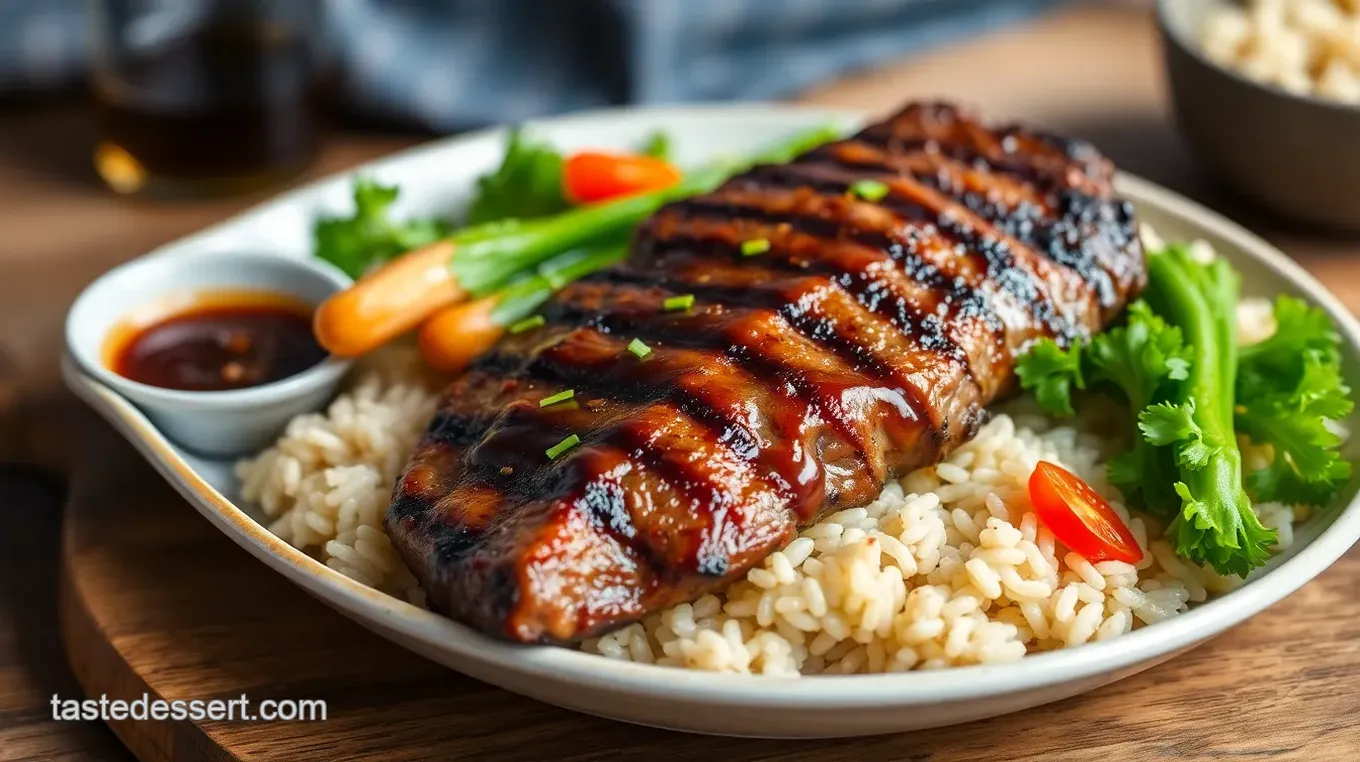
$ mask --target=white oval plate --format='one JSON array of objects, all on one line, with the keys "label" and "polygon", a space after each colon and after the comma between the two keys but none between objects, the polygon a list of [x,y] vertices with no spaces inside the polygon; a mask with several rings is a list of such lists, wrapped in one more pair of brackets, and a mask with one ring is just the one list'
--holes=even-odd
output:
[{"label": "white oval plate", "polygon": [[[1199,606],[1184,615],[1113,640],[1028,657],[1016,663],[889,675],[811,677],[797,680],[705,673],[618,662],[561,648],[515,646],[490,639],[451,620],[360,585],[267,533],[252,507],[233,503],[237,487],[228,462],[201,459],[174,446],[127,400],[84,373],[68,358],[63,370],[72,389],[115,425],[197,510],[240,545],[303,589],[362,625],[430,659],[490,683],[567,708],[637,723],[704,733],[776,737],[832,737],[904,731],[980,719],[1069,697],[1149,668],[1199,644],[1272,605],[1319,574],[1360,537],[1360,509],[1352,483],[1338,505],[1297,529],[1295,544],[1236,591]],[[636,146],[653,129],[664,128],[675,136],[681,163],[690,164],[717,153],[740,151],[831,119],[850,125],[860,120],[853,114],[772,105],[605,111],[533,123],[533,132],[565,148]],[[1346,342],[1346,369],[1354,384],[1360,327],[1344,307],[1304,270],[1259,238],[1200,206],[1138,178],[1120,176],[1118,190],[1136,204],[1141,219],[1170,239],[1204,238],[1241,268],[1249,294],[1291,293],[1326,308]],[[367,165],[359,171],[402,187],[398,214],[448,212],[466,204],[474,178],[499,162],[504,131],[490,130],[439,141]],[[177,257],[209,249],[271,250],[292,258],[310,255],[310,223],[318,213],[348,210],[349,175],[327,178],[146,256]]]}]

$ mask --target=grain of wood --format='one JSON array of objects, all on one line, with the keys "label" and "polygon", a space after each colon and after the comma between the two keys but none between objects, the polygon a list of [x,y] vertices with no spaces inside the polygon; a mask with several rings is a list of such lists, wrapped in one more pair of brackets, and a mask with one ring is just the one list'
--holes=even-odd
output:
[{"label": "grain of wood", "polygon": [[49,700],[53,694],[78,698],[81,689],[65,663],[61,642],[55,637],[56,599],[62,482],[53,474],[28,467],[0,467],[0,760],[50,759],[55,760],[85,759],[89,753],[103,760],[131,760],[116,738],[98,722],[61,725],[52,721]]}]

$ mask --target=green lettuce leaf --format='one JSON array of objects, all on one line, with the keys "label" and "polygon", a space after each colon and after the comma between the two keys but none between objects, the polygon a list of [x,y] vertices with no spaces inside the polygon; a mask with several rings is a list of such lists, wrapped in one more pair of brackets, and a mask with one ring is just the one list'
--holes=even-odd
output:
[{"label": "green lettuce leaf", "polygon": [[360,277],[370,268],[410,250],[433,242],[448,235],[450,230],[445,222],[436,218],[416,219],[399,222],[390,219],[389,208],[398,198],[399,190],[394,186],[385,186],[369,178],[357,177],[353,183],[354,212],[351,216],[321,217],[315,223],[313,229],[314,255],[335,265],[354,278]]},{"label": "green lettuce leaf", "polygon": [[552,215],[567,209],[570,205],[563,192],[562,177],[564,160],[562,154],[548,144],[530,140],[517,128],[510,133],[504,157],[498,169],[478,179],[476,192],[468,213],[468,223],[473,225],[513,218],[530,219]]}]

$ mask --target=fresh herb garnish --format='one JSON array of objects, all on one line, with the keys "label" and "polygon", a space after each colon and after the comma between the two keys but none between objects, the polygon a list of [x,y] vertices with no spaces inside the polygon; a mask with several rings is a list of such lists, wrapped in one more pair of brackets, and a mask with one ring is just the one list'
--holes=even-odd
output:
[{"label": "fresh herb garnish", "polygon": [[519,334],[542,326],[546,323],[545,318],[541,315],[535,315],[520,320],[511,325],[508,330],[510,334]]},{"label": "fresh herb garnish", "polygon": [[1259,344],[1241,349],[1235,411],[1236,424],[1253,442],[1272,445],[1275,457],[1268,467],[1246,475],[1249,489],[1258,500],[1319,505],[1327,503],[1351,476],[1351,464],[1340,457],[1341,439],[1327,422],[1347,417],[1354,407],[1349,388],[1342,379],[1338,336],[1325,312],[1292,297],[1280,297],[1275,304],[1276,333]]},{"label": "fresh herb garnish", "polygon": [[580,437],[575,434],[571,434],[555,445],[545,451],[547,456],[550,460],[554,460],[564,453],[580,444]]},{"label": "fresh herb garnish", "polygon": [[644,155],[668,161],[672,160],[672,142],[669,134],[661,130],[657,130],[649,135],[642,147],[641,152]]},{"label": "fresh herb garnish", "polygon": [[745,240],[741,244],[740,249],[742,256],[753,256],[762,254],[768,252],[771,248],[771,243],[767,238]]},{"label": "fresh herb garnish", "polygon": [[646,344],[639,339],[635,338],[626,346],[628,350],[640,359],[646,357],[652,353],[652,349]]},{"label": "fresh herb garnish", "polygon": [[854,182],[848,188],[849,193],[871,202],[876,202],[886,197],[889,192],[888,186],[884,183],[876,180],[868,179],[862,179]]},{"label": "fresh herb garnish", "polygon": [[478,179],[476,194],[471,204],[467,220],[469,224],[478,224],[510,218],[529,219],[555,214],[568,208],[569,204],[563,194],[562,183],[563,156],[548,144],[534,141],[525,137],[520,129],[516,129],[510,132],[504,157],[498,169]]},{"label": "fresh herb garnish", "polygon": [[[1073,389],[1102,388],[1118,390],[1137,420],[1139,436],[1131,449],[1110,461],[1107,476],[1132,505],[1144,508],[1168,522],[1167,534],[1180,556],[1242,577],[1267,560],[1276,533],[1260,523],[1250,500],[1320,505],[1330,501],[1352,472],[1337,450],[1341,441],[1328,422],[1348,415],[1354,407],[1340,373],[1339,339],[1325,312],[1285,296],[1275,306],[1277,333],[1258,345],[1239,348],[1235,337],[1240,278],[1223,258],[1201,263],[1183,246],[1149,254],[1150,283],[1146,300],[1131,305],[1125,325],[1095,336],[1089,343],[1064,350],[1046,339],[1019,361],[1016,373],[1046,411],[1071,416]],[[1271,465],[1244,476],[1237,434],[1273,448]]]},{"label": "fresh herb garnish", "polygon": [[544,398],[539,401],[539,407],[546,407],[575,398],[574,397],[574,389],[569,389]]},{"label": "fresh herb garnish", "polygon": [[663,309],[666,311],[681,311],[690,309],[695,304],[696,298],[694,294],[685,294],[666,298],[663,302]]},{"label": "fresh herb garnish", "polygon": [[[1126,401],[1134,417],[1149,406],[1170,396],[1169,383],[1184,380],[1189,374],[1181,332],[1154,314],[1145,302],[1130,304],[1125,325],[1097,335],[1087,344],[1061,349],[1051,340],[1040,341],[1017,365],[1016,372],[1023,387],[1032,391],[1042,408],[1057,416],[1073,416],[1072,391],[1091,388],[1112,389]],[[1126,500],[1164,517],[1172,515],[1180,502],[1172,487],[1176,475],[1171,456],[1138,436],[1130,450],[1111,459],[1107,467],[1109,481],[1120,489]]]},{"label": "fresh herb garnish", "polygon": [[435,218],[415,219],[399,222],[391,220],[389,207],[398,199],[399,189],[395,186],[386,186],[366,177],[356,177],[353,183],[354,213],[348,217],[321,217],[315,223],[313,229],[314,255],[330,263],[357,279],[372,267],[413,249],[432,243],[450,234],[446,222]]}]

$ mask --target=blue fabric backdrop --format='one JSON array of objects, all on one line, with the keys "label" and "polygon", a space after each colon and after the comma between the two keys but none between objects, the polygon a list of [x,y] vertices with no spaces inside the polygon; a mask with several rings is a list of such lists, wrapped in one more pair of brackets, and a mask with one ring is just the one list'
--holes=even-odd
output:
[{"label": "blue fabric backdrop", "polygon": [[[614,104],[776,98],[835,75],[1027,17],[1060,0],[384,0],[325,0],[322,35],[342,76],[341,96],[352,108],[441,130],[518,120],[542,114]],[[0,93],[39,90],[67,84],[80,77],[86,66],[89,0],[0,0]],[[186,0],[140,0],[151,6]]]}]

